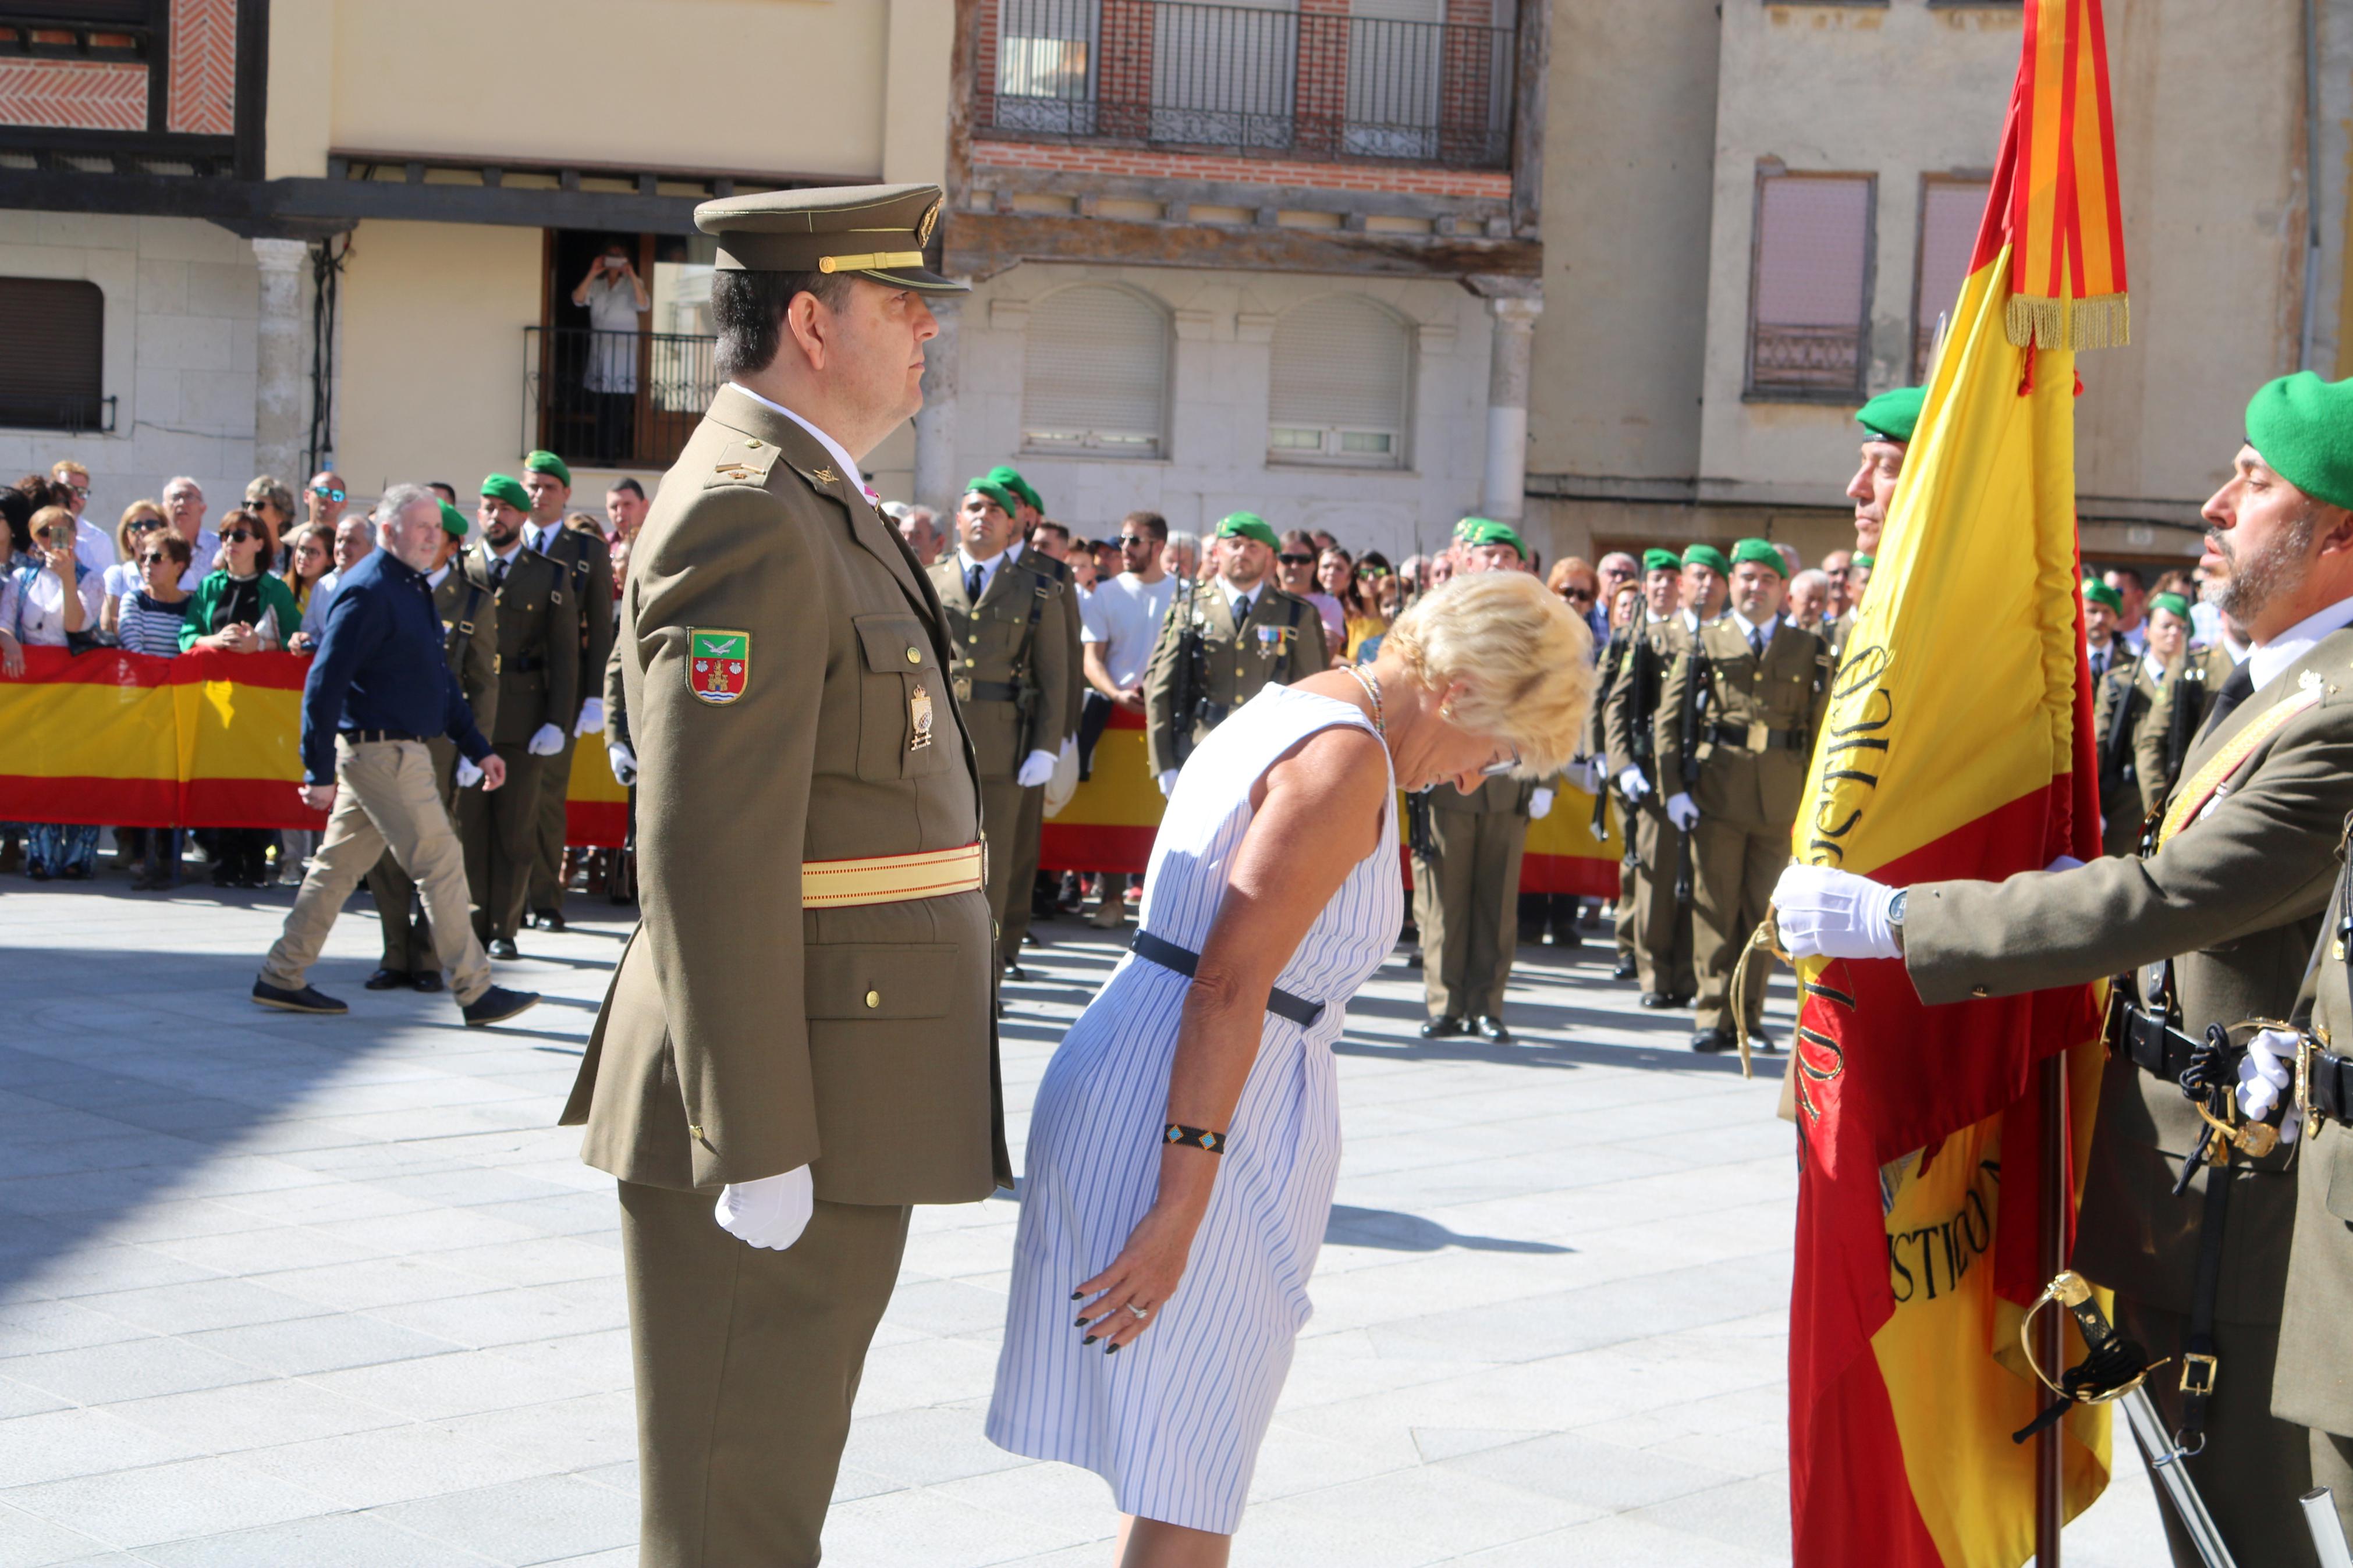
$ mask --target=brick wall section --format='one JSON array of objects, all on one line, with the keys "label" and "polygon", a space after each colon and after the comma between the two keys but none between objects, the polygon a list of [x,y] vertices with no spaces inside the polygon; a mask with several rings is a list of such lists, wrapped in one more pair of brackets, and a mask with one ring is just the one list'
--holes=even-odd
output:
[{"label": "brick wall section", "polygon": [[1336,191],[1389,192],[1509,200],[1513,182],[1508,173],[1381,163],[1333,163],[1193,154],[1082,144],[1047,144],[982,139],[973,144],[973,182],[985,186],[992,174],[1033,170],[1186,180],[1213,181]]}]

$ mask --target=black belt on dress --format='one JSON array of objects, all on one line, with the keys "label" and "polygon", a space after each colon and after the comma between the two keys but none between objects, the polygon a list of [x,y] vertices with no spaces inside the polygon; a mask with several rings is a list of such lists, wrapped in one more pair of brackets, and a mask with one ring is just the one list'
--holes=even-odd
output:
[{"label": "black belt on dress", "polygon": [[2183,1074],[2189,1070],[2193,1054],[2200,1048],[2200,1043],[2129,1001],[2121,1002],[2123,1053],[2141,1068],[2170,1084],[2179,1084]]},{"label": "black belt on dress", "polygon": [[[1189,978],[1195,976],[1199,956],[1192,951],[1138,930],[1131,941],[1131,950],[1144,959]],[[1304,1027],[1314,1026],[1324,1010],[1324,1004],[1310,1001],[1277,987],[1271,990],[1266,1010]]]},{"label": "black belt on dress", "polygon": [[407,742],[422,742],[426,738],[408,731],[385,729],[348,729],[339,731],[342,738],[353,744]]}]

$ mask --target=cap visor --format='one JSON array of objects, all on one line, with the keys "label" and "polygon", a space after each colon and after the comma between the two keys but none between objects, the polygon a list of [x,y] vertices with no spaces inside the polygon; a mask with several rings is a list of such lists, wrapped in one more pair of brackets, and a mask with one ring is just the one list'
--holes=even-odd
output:
[{"label": "cap visor", "polygon": [[923,268],[892,269],[868,269],[856,274],[890,287],[910,289],[926,292],[969,292],[972,285],[939,275]]}]

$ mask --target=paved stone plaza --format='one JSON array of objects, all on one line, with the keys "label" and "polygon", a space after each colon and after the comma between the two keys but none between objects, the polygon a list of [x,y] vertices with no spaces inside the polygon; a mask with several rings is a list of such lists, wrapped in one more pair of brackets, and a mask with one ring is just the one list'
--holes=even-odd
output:
[{"label": "paved stone plaza", "polygon": [[[600,902],[575,898],[570,932],[532,934],[501,978],[548,995],[516,1028],[467,1032],[448,998],[362,991],[378,950],[371,906],[355,900],[313,979],[353,1005],[346,1020],[262,1013],[245,995],[291,892],[137,896],[111,876],[70,892],[0,883],[0,1568],[82,1563],[198,1568],[392,1568],[636,1562],[630,1372],[612,1187],[552,1124],[628,927]],[[1394,963],[1352,1007],[1340,1065],[1347,1151],[1310,1322],[1261,1462],[1235,1562],[1287,1568],[1614,1564],[1686,1568],[1788,1562],[1783,1361],[1796,1173],[1773,1078],[1688,1052],[1689,1016],[1643,1014],[1599,952],[1525,948],[1514,984],[1514,1045],[1419,1041],[1419,975]],[[1013,1458],[982,1439],[1016,1210],[1006,1199],[918,1212],[902,1282],[869,1364],[827,1542],[841,1568],[1111,1568],[1109,1493],[1091,1474]],[[1017,1159],[1030,1095],[1060,1030],[1114,961],[1107,938],[1062,920],[1009,1000],[1005,1058]],[[2124,1568],[2163,1562],[2153,1502],[2128,1458],[2108,1496],[2068,1533],[2068,1563]]]}]

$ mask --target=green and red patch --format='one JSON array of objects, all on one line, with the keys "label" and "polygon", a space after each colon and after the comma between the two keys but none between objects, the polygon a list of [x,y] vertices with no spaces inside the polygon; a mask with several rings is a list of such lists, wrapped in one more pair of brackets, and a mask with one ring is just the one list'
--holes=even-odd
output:
[{"label": "green and red patch", "polygon": [[714,705],[726,705],[740,697],[747,686],[751,651],[751,634],[745,631],[721,629],[691,629],[687,683],[691,693],[700,700]]}]

